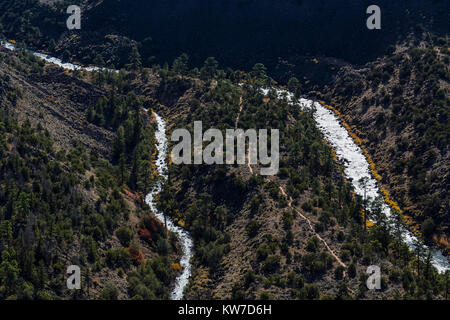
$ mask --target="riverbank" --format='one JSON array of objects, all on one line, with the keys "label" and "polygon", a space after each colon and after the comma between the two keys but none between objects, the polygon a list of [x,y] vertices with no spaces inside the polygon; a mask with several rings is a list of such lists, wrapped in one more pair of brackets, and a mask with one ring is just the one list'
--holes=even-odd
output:
[{"label": "riverbank", "polygon": [[[293,94],[284,89],[275,89],[279,98],[285,97],[290,104],[294,106],[298,105],[304,109],[314,109],[313,116],[320,130],[328,142],[333,148],[339,160],[343,163],[345,176],[352,183],[356,193],[361,196],[365,194],[373,200],[380,196],[385,200],[382,210],[388,219],[389,223],[393,224],[391,209],[399,210],[398,205],[392,199],[386,189],[379,187],[380,176],[375,169],[375,163],[365,156],[369,155],[358,144],[358,137],[350,132],[341,122],[339,118],[331,108],[325,106],[318,102],[302,98],[297,103]],[[438,250],[429,247],[432,255],[432,263],[439,273],[444,273],[450,269],[450,264],[447,258]],[[420,240],[416,234],[405,227],[402,231],[402,239],[412,250],[416,250],[416,243]],[[365,190],[359,185],[358,181],[364,177],[368,178]],[[264,89],[262,94],[267,95],[270,89]]]}]

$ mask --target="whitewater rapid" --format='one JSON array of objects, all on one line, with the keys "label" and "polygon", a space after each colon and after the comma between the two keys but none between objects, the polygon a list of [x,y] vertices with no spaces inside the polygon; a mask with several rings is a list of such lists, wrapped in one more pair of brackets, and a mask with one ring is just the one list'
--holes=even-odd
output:
[{"label": "whitewater rapid", "polygon": [[[366,196],[374,200],[377,196],[382,196],[376,179],[372,175],[369,164],[366,159],[362,150],[354,141],[347,130],[343,127],[339,119],[334,112],[328,109],[317,102],[302,98],[296,101],[293,94],[286,90],[274,88],[279,98],[284,98],[293,106],[298,105],[304,109],[313,109],[313,116],[318,127],[329,144],[333,147],[338,158],[343,163],[344,169],[344,173],[347,178],[353,185],[356,194],[363,196],[365,192],[358,182],[362,177],[367,177],[368,181],[366,189]],[[432,264],[440,274],[450,270],[450,264],[447,258],[438,250],[424,246],[430,250],[432,254]],[[413,251],[416,247],[417,237],[407,228],[403,226],[402,235],[402,239]],[[389,223],[393,224],[391,211],[389,206],[384,201],[382,209],[388,220]],[[262,92],[265,96],[269,93],[269,89],[263,89]]]},{"label": "whitewater rapid", "polygon": [[[26,50],[26,51],[43,60],[49,63],[57,65],[64,69],[73,71],[78,70],[84,70],[89,72],[96,71],[100,71],[119,72],[119,70],[105,68],[94,66],[83,66],[75,64],[63,62],[61,59],[42,53],[30,50]],[[0,45],[7,49],[11,51],[15,51],[17,47],[13,44],[5,41],[0,41]]]},{"label": "whitewater rapid", "polygon": [[[182,250],[182,256],[180,262],[182,269],[181,273],[177,277],[175,281],[175,286],[171,294],[172,300],[179,300],[183,298],[184,290],[188,283],[191,273],[191,265],[190,261],[193,254],[193,240],[188,232],[174,223],[169,217],[164,218],[164,214],[157,209],[155,202],[155,196],[161,192],[164,183],[167,179],[167,164],[168,142],[166,135],[166,123],[159,115],[155,113],[158,128],[155,134],[157,142],[157,147],[158,153],[156,161],[156,166],[160,176],[156,184],[153,188],[146,196],[145,201],[149,206],[155,215],[163,224],[166,222],[168,230],[176,234],[180,242]],[[67,70],[84,70],[89,72],[98,71],[119,72],[118,70],[88,66],[75,65],[71,63],[65,63],[60,59],[34,51],[26,50],[41,59]],[[12,51],[16,50],[14,44],[0,40],[0,45],[7,49]]]},{"label": "whitewater rapid", "polygon": [[[364,192],[358,182],[360,178],[367,177],[368,181],[365,194],[373,199],[381,195],[376,179],[371,174],[368,163],[361,149],[350,136],[348,132],[342,125],[339,119],[334,113],[317,102],[302,98],[297,102],[293,94],[284,89],[273,88],[280,98],[286,98],[291,105],[299,105],[305,109],[315,108],[313,115],[318,127],[330,145],[334,148],[339,160],[343,163],[345,176],[353,184],[356,194],[363,196]],[[193,253],[193,242],[188,232],[176,225],[167,216],[167,225],[170,231],[175,232],[179,237],[183,251],[182,258],[180,264],[183,268],[182,273],[176,279],[175,288],[172,293],[172,299],[181,299],[191,273],[190,259]],[[159,115],[155,114],[158,124],[158,130],[156,134],[158,152],[157,167],[161,177],[153,189],[146,197],[146,201],[160,221],[164,222],[164,215],[158,211],[154,203],[154,198],[162,189],[163,181],[167,179],[167,139],[165,135],[165,122]],[[119,71],[95,67],[85,67],[68,63],[64,63],[59,59],[41,53],[30,51],[36,56],[48,62],[70,70],[81,70],[91,71],[106,70],[117,72]],[[432,254],[432,264],[440,274],[450,270],[450,264],[447,258],[437,249],[429,248]],[[419,239],[408,229],[403,227],[402,236],[403,240],[413,251],[416,247],[414,243]],[[15,46],[8,42],[1,41],[0,45],[10,50],[15,50]],[[385,202],[382,208],[387,217],[391,217],[391,210]],[[262,89],[262,93],[267,95],[270,89]]]},{"label": "whitewater rapid", "polygon": [[[168,140],[166,136],[166,122],[158,114],[154,113],[157,123],[157,130],[155,134],[157,142],[157,152],[156,166],[160,177],[153,188],[150,193],[147,194],[145,201],[149,206],[159,220],[164,224],[165,218],[163,213],[158,210],[155,203],[155,196],[161,192],[164,182],[168,179],[167,170]],[[174,300],[178,300],[182,299],[185,287],[187,286],[191,273],[191,267],[190,260],[193,254],[193,241],[189,233],[179,226],[175,224],[173,220],[166,216],[167,229],[172,232],[176,233],[179,239],[182,249],[182,256],[180,262],[181,267],[183,268],[181,273],[176,277],[175,286],[171,294],[171,298]]]}]

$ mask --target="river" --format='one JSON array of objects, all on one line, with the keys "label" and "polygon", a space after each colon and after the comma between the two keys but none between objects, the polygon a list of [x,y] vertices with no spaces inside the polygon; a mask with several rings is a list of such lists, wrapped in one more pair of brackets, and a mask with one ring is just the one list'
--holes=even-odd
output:
[{"label": "river", "polygon": [[[360,178],[367,177],[368,181],[366,189],[366,196],[374,199],[378,196],[382,196],[377,181],[371,174],[369,164],[361,149],[350,136],[348,131],[343,127],[339,119],[334,113],[317,102],[302,98],[296,103],[293,94],[286,90],[274,88],[280,98],[285,97],[292,106],[298,105],[305,109],[315,108],[313,115],[318,127],[329,144],[334,148],[339,160],[343,163],[345,176],[353,184],[356,194],[363,196],[364,191],[358,182]],[[164,215],[156,207],[154,200],[155,196],[161,191],[164,182],[167,178],[167,163],[168,143],[166,135],[166,122],[155,112],[158,128],[156,134],[158,154],[156,165],[161,177],[146,198],[146,202],[160,221],[164,224]],[[190,234],[167,217],[167,228],[178,235],[182,249],[182,256],[180,264],[183,268],[181,274],[177,276],[172,294],[172,299],[182,299],[184,290],[191,274],[191,265],[190,260],[193,254],[193,242]],[[103,68],[91,67],[85,67],[68,63],[64,63],[59,59],[36,52],[31,52],[36,56],[49,62],[70,70],[82,69],[88,71],[104,70]],[[450,264],[447,258],[437,249],[429,248],[432,254],[432,264],[440,274],[450,270]],[[409,229],[403,227],[402,236],[403,240],[414,251],[415,243],[418,239]],[[384,202],[383,211],[387,217],[391,217],[391,211],[388,205]],[[15,50],[15,46],[7,42],[1,42],[2,46],[10,50]],[[267,95],[270,89],[263,89],[262,93]],[[116,72],[118,70],[109,70]]]},{"label": "river", "polygon": [[[154,133],[157,141],[157,148],[158,152],[156,162],[157,169],[160,175],[158,180],[153,188],[146,196],[145,201],[149,206],[155,215],[163,224],[166,222],[168,230],[175,233],[179,240],[182,250],[182,254],[180,262],[182,269],[181,273],[176,278],[174,288],[171,293],[172,300],[179,300],[183,298],[184,291],[191,275],[191,265],[190,261],[193,255],[193,240],[188,232],[174,223],[168,215],[164,220],[164,214],[158,210],[154,201],[155,197],[162,189],[164,183],[167,179],[167,165],[168,143],[166,135],[166,122],[156,113],[154,113],[157,121],[157,131]],[[71,70],[100,71],[106,70],[112,72],[118,72],[118,70],[109,69],[90,66],[86,67],[69,63],[65,63],[60,59],[34,51],[29,52],[49,63],[57,65],[65,69]],[[1,41],[0,45],[13,52],[16,49],[14,44],[7,42]]]},{"label": "river", "polygon": [[[307,99],[301,98],[298,102],[299,106],[304,109],[315,109],[313,116],[318,127],[329,144],[333,147],[338,158],[343,163],[344,169],[344,173],[347,179],[352,182],[356,194],[363,196],[365,192],[358,182],[362,177],[368,177],[368,182],[366,188],[366,196],[371,198],[372,200],[381,195],[377,181],[372,175],[369,164],[362,150],[352,138],[347,130],[342,125],[340,119],[336,116],[334,112],[323,106],[319,103]],[[447,258],[438,249],[430,248],[432,255],[432,263],[439,273],[444,273],[450,269],[450,264]],[[402,231],[402,239],[413,250],[416,248],[415,243],[418,239],[410,230],[405,227]],[[293,94],[284,89],[274,89],[277,93],[278,97],[284,98],[293,106],[297,105]],[[390,208],[385,202],[382,209],[388,220],[392,225],[391,212]],[[262,89],[264,95],[268,95],[269,89]]]},{"label": "river", "polygon": [[[158,149],[156,164],[160,177],[153,188],[150,193],[147,194],[145,201],[150,207],[158,219],[164,223],[164,214],[157,209],[155,202],[155,196],[161,192],[164,183],[167,179],[167,169],[168,141],[166,135],[166,122],[159,115],[155,113],[157,124],[157,130],[155,134],[157,142],[157,151]],[[177,277],[175,283],[175,287],[172,292],[171,297],[174,300],[178,300],[182,299],[185,287],[187,286],[191,272],[191,265],[190,260],[193,254],[193,240],[188,232],[173,222],[170,217],[166,217],[167,225],[168,230],[177,234],[179,240],[182,248],[182,256],[180,262],[181,267],[183,268],[181,272]]]}]

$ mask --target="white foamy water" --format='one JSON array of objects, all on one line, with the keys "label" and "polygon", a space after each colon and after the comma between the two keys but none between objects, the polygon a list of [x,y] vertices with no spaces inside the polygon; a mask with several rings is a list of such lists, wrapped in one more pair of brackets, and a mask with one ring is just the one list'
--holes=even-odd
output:
[{"label": "white foamy water", "polygon": [[[98,67],[94,66],[83,66],[66,62],[66,63],[60,59],[49,55],[38,52],[27,50],[29,52],[39,58],[49,63],[54,64],[65,69],[74,71],[75,70],[84,70],[89,72],[96,71],[100,71],[119,72],[119,70],[115,70],[111,69]],[[9,42],[1,41],[0,45],[9,50],[13,51],[17,50],[16,49],[15,45]]]},{"label": "white foamy water", "polygon": [[[373,199],[381,195],[376,179],[371,174],[368,163],[361,149],[352,139],[346,129],[342,126],[338,117],[330,110],[316,102],[302,98],[298,101],[302,108],[308,108],[315,107],[314,118],[320,130],[328,142],[334,149],[338,157],[344,163],[344,174],[352,183],[357,194],[363,196],[363,191],[357,181],[364,176],[369,178],[365,194]],[[183,252],[180,264],[183,268],[182,273],[176,279],[175,288],[172,293],[172,299],[181,299],[191,273],[190,259],[193,253],[193,242],[188,232],[175,224],[172,220],[167,217],[167,225],[169,230],[176,233],[180,240]],[[165,135],[165,121],[155,113],[158,124],[158,130],[156,134],[158,152],[157,167],[162,179],[167,180],[167,139]],[[95,67],[86,67],[63,62],[59,59],[40,53],[29,51],[38,57],[66,69],[73,70],[81,69],[88,71],[106,70],[117,72],[119,71]],[[448,260],[439,250],[431,249],[432,255],[432,264],[440,274],[450,269],[450,264]],[[164,222],[164,216],[155,208],[154,198],[162,189],[163,181],[159,180],[153,190],[146,196],[146,201],[160,221]],[[412,250],[416,249],[414,243],[418,238],[409,230],[404,227],[402,237]],[[285,97],[290,104],[295,105],[294,95],[286,90],[274,89],[280,97]],[[15,45],[1,40],[0,45],[9,50],[15,50]],[[384,202],[383,211],[387,217],[391,217],[390,207]],[[263,94],[268,95],[269,89],[262,89]]]},{"label": "white foamy water", "polygon": [[[154,201],[155,196],[161,192],[164,183],[167,179],[167,166],[168,142],[166,136],[166,123],[159,115],[155,113],[158,126],[155,136],[157,141],[157,146],[158,154],[156,164],[160,177],[153,189],[146,196],[145,201],[150,207],[157,218],[164,224],[164,214],[158,210]],[[181,273],[177,277],[175,281],[175,287],[170,295],[173,300],[179,300],[183,298],[184,290],[188,283],[191,273],[191,265],[190,261],[193,254],[193,240],[188,232],[174,223],[168,216],[166,220],[168,230],[176,234],[180,242],[182,250],[182,256],[180,262],[182,269]],[[79,70],[94,71],[105,70],[113,72],[120,72],[117,70],[95,67],[88,67],[77,65],[70,63],[64,63],[59,59],[38,52],[28,51],[36,56],[48,62],[69,70]],[[12,43],[1,41],[0,45],[11,51],[16,49]],[[145,112],[149,110],[144,108]]]},{"label": "white foamy water", "polygon": [[[344,165],[344,173],[348,180],[352,182],[356,194],[363,196],[365,191],[359,186],[358,180],[364,177],[369,177],[366,189],[366,196],[372,198],[372,200],[381,195],[377,181],[371,174],[370,167],[361,149],[353,140],[346,129],[342,125],[339,119],[334,112],[326,108],[319,103],[306,99],[302,98],[298,101],[301,108],[308,109],[315,108],[313,115],[318,127],[328,142],[334,149],[338,158]],[[450,264],[447,258],[438,250],[431,248],[432,258],[432,263],[439,273],[445,273],[445,271],[450,270]],[[408,229],[403,228],[402,235],[403,240],[413,251],[416,247],[414,243],[419,239]],[[291,105],[296,105],[294,95],[286,90],[275,89],[280,98],[285,97]],[[389,219],[392,215],[390,208],[386,203],[383,203],[383,211]],[[264,95],[268,95],[269,89],[262,89]]]},{"label": "white foamy water", "polygon": [[[157,169],[160,175],[160,178],[150,193],[147,194],[145,201],[149,206],[159,220],[164,224],[164,214],[157,209],[155,202],[155,196],[161,192],[164,183],[167,179],[167,169],[168,141],[166,135],[166,122],[155,112],[158,128],[155,134],[157,142],[157,149],[158,151],[156,163]],[[182,256],[180,262],[181,267],[183,268],[181,274],[176,277],[175,286],[171,294],[171,298],[174,300],[179,300],[183,298],[183,293],[191,275],[191,267],[190,260],[193,254],[193,240],[188,232],[176,224],[168,217],[166,217],[166,221],[168,230],[177,234],[182,248]]]}]

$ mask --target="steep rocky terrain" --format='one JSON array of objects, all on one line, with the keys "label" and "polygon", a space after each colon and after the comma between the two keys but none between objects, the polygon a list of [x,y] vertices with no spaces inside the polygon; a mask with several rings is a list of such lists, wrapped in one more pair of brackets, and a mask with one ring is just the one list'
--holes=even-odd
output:
[{"label": "steep rocky terrain", "polygon": [[[217,165],[170,165],[169,182],[160,199],[161,208],[192,233],[195,241],[194,269],[186,295],[189,299],[254,299],[263,298],[286,299],[347,298],[372,299],[408,297],[412,291],[407,279],[409,275],[404,268],[400,251],[385,249],[379,251],[375,243],[394,245],[382,228],[373,227],[366,236],[360,218],[361,203],[352,194],[350,185],[341,177],[340,164],[334,161],[331,148],[325,144],[310,115],[275,98],[265,99],[250,86],[241,86],[228,79],[206,81],[173,75],[166,78],[164,73],[157,90],[146,89],[155,100],[166,101],[157,109],[169,120],[169,133],[176,128],[192,128],[193,120],[202,120],[205,127],[232,128],[276,127],[281,129],[281,167],[279,176],[268,178],[259,175],[259,166],[237,165],[233,166]],[[367,291],[365,285],[365,270],[370,263],[381,264],[384,275],[382,292]],[[252,83],[271,82],[263,75],[249,80]],[[165,100],[160,88],[170,89],[172,99]],[[401,285],[402,277],[406,282]]]},{"label": "steep rocky terrain", "polygon": [[444,248],[449,249],[449,197],[448,193],[449,181],[449,131],[448,117],[450,101],[448,93],[449,87],[449,42],[444,38],[434,38],[433,42],[412,40],[397,47],[394,53],[359,68],[349,66],[342,68],[334,84],[323,89],[323,94],[318,95],[340,111],[342,117],[362,140],[373,159],[383,179],[383,184],[390,190],[406,216],[412,217],[411,223],[427,238],[435,242]]},{"label": "steep rocky terrain", "polygon": [[[2,49],[2,66],[0,74],[4,82],[20,93],[20,97],[12,101],[14,107],[10,110],[22,121],[29,118],[34,126],[39,122],[50,132],[58,146],[66,148],[70,147],[73,141],[79,140],[85,147],[95,150],[103,155],[108,156],[109,145],[112,141],[113,133],[88,123],[85,116],[87,106],[94,103],[105,94],[105,90],[89,83],[73,77],[66,73],[58,67],[49,65],[45,67],[45,72],[33,72],[31,68],[18,61],[14,55],[8,54],[6,49]],[[43,63],[37,62],[39,70],[44,70]],[[2,100],[7,98],[7,91],[3,89],[5,94],[2,95]]]},{"label": "steep rocky terrain", "polygon": [[[177,243],[174,239],[167,249],[157,247],[158,240],[167,238],[162,225],[151,216],[148,207],[143,204],[142,197],[120,182],[119,173],[111,163],[113,132],[88,122],[86,116],[88,106],[95,103],[106,94],[105,88],[93,84],[90,77],[72,74],[37,60],[30,54],[0,49],[0,136],[1,140],[0,183],[0,249],[2,253],[0,263],[0,299],[85,299],[89,298],[114,299],[167,297],[176,273],[169,264],[178,262]],[[65,284],[67,267],[72,264],[80,265],[82,274],[82,291],[69,291]]]},{"label": "steep rocky terrain", "polygon": [[[147,191],[156,173],[151,171],[152,119],[141,108],[154,109],[168,120],[169,134],[178,127],[192,129],[193,120],[202,120],[205,127],[232,128],[280,128],[281,159],[279,175],[265,178],[258,174],[261,166],[187,165],[170,165],[168,182],[158,201],[159,207],[193,235],[195,245],[192,277],[186,293],[187,298],[224,299],[254,299],[261,298],[294,299],[405,298],[418,297],[439,298],[444,280],[429,268],[429,261],[420,262],[416,275],[414,257],[400,241],[389,234],[383,223],[365,229],[361,216],[362,203],[343,176],[332,150],[324,141],[310,113],[293,106],[271,94],[264,98],[258,88],[275,82],[266,75],[264,68],[257,66],[248,74],[237,72],[222,73],[212,61],[200,71],[180,71],[161,69],[145,69],[119,73],[97,72],[92,73],[66,72],[38,62],[28,54],[3,52],[2,103],[22,121],[41,113],[48,131],[52,130],[60,146],[72,149],[73,141],[79,139],[92,154],[88,157],[83,155],[83,146],[76,147],[82,159],[91,160],[80,168],[75,157],[70,165],[78,165],[80,184],[85,186],[85,202],[94,204],[102,215],[114,214],[116,205],[122,202],[123,217],[109,217],[99,229],[86,229],[86,225],[73,234],[82,247],[72,246],[72,254],[67,258],[55,257],[62,262],[81,259],[92,270],[87,283],[98,288],[88,292],[104,299],[129,297],[149,299],[167,296],[170,280],[179,268],[176,263],[178,249],[174,238],[158,241],[158,224],[143,216],[139,202],[140,195]],[[382,291],[368,291],[365,285],[367,266],[374,263],[382,267]],[[134,266],[122,261],[121,246],[128,246]],[[105,150],[113,165],[97,160],[94,150]],[[130,228],[133,241],[122,239],[128,232],[119,232],[118,226]],[[163,268],[167,254],[172,262],[171,271]],[[33,296],[25,293],[28,282],[18,292],[20,298]],[[60,276],[54,267],[47,270],[51,277]],[[135,134],[142,140],[133,147]],[[36,293],[39,298],[46,297],[42,289]],[[145,276],[150,274],[157,278],[149,282]],[[46,284],[31,284],[46,290]],[[68,118],[82,123],[63,122]],[[88,259],[86,263],[82,256],[85,249]],[[424,290],[424,284],[437,289]],[[87,187],[95,180],[95,189]],[[127,192],[127,186],[138,193]],[[106,200],[105,207],[97,203]],[[160,283],[168,285],[164,290]]]},{"label": "steep rocky terrain", "polygon": [[[332,106],[361,141],[381,176],[382,184],[398,202],[411,227],[444,248],[449,248],[448,147],[449,65],[445,1],[383,2],[383,31],[370,33],[365,27],[365,2],[351,7],[347,2],[303,1],[236,1],[227,4],[197,1],[201,5],[174,1],[168,6],[152,6],[152,1],[73,1],[83,7],[83,30],[68,32],[65,28],[65,6],[58,1],[1,1],[0,34],[73,62],[78,61],[99,66],[124,67],[120,72],[69,72],[44,63],[24,52],[0,51],[0,130],[2,158],[0,165],[0,252],[0,297],[26,299],[69,298],[73,295],[64,288],[65,265],[79,262],[88,273],[86,287],[77,298],[126,299],[148,299],[167,298],[179,269],[180,246],[141,202],[159,176],[154,163],[156,155],[152,109],[168,121],[168,136],[177,128],[193,129],[193,122],[201,119],[205,128],[280,128],[280,172],[274,177],[259,176],[260,165],[169,165],[169,179],[158,199],[158,207],[191,233],[194,240],[193,272],[184,297],[191,299],[441,299],[448,291],[448,276],[436,274],[425,253],[409,251],[396,234],[391,235],[376,202],[368,208],[380,223],[368,226],[364,221],[366,202],[354,194],[331,147],[324,140],[309,111],[292,106],[272,92],[263,98],[260,88],[277,85],[261,62],[297,95],[306,94]],[[383,274],[381,291],[366,290],[367,268],[371,264],[379,265]],[[27,197],[38,200],[28,206]],[[237,66],[249,72],[230,69]]]}]

